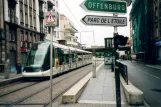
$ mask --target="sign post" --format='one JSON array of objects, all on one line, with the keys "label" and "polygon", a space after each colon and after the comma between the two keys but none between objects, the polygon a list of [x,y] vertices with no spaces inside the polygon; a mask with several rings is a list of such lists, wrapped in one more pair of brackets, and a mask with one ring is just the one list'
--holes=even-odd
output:
[{"label": "sign post", "polygon": [[89,25],[104,26],[127,26],[127,18],[125,17],[118,17],[104,16],[98,16],[92,15],[88,15],[81,19],[82,23],[84,23],[85,25]]},{"label": "sign post", "polygon": [[57,21],[57,13],[53,12],[48,13],[50,14],[47,13],[47,18],[45,22],[45,26],[47,27],[51,27],[51,33],[50,31],[51,35],[50,43],[51,41],[50,52],[50,94],[49,92],[50,98],[50,107],[52,107],[52,82],[53,68],[53,57],[52,59],[53,55],[53,32],[55,25],[56,27],[58,22]]}]

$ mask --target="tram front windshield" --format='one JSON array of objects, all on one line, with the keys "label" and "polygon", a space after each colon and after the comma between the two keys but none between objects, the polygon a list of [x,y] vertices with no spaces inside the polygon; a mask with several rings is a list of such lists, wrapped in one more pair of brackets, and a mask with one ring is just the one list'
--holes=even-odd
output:
[{"label": "tram front windshield", "polygon": [[27,67],[41,67],[43,63],[48,49],[49,45],[50,44],[46,44],[42,43],[43,44],[34,44],[32,47],[30,52],[29,53],[26,64]]}]

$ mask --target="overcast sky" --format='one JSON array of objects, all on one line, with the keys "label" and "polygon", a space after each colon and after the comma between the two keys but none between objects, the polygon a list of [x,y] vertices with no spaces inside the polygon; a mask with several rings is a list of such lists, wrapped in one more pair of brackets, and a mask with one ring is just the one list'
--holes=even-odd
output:
[{"label": "overcast sky", "polygon": [[[88,12],[84,11],[79,5],[85,0],[59,0],[60,12],[61,13],[65,14],[74,24],[74,25],[78,30],[79,31],[89,31],[94,30],[95,42],[96,45],[104,45],[104,38],[109,37],[113,37],[114,28],[113,27],[103,26],[85,26],[80,20],[86,15],[95,15],[108,16],[112,16],[112,14],[105,13],[101,14]],[[131,6],[127,8],[127,14],[123,15],[120,15],[118,16],[127,17],[128,23],[127,27],[118,27],[118,33],[129,37],[130,35],[130,27],[129,18],[129,14],[131,10]],[[94,44],[93,37],[93,33],[91,32],[82,32],[81,35],[81,44],[93,45]],[[76,17],[77,21],[75,19],[72,15],[71,13],[66,6],[63,1],[65,1],[65,2],[70,9],[74,15]],[[80,34],[76,34],[78,35],[78,40],[80,43]],[[79,21],[79,25],[78,23]]]}]

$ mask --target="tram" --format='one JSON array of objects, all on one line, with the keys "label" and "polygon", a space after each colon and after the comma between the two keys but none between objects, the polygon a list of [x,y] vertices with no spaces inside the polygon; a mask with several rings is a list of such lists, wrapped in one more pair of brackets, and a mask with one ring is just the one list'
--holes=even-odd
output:
[{"label": "tram", "polygon": [[[58,73],[66,72],[70,70],[75,69],[82,66],[92,63],[92,53],[90,52],[75,48],[70,47],[55,43],[53,43],[53,53],[52,57],[53,61],[53,75],[60,74]],[[28,55],[24,69],[22,73],[23,77],[49,77],[50,75],[50,46],[51,46],[50,42],[41,42],[43,41],[34,43],[29,52]]]}]

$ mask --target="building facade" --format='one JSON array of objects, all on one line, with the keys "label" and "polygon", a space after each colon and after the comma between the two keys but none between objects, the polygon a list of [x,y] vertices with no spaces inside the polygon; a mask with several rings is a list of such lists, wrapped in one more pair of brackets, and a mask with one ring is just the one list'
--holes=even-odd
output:
[{"label": "building facade", "polygon": [[0,73],[4,72],[3,71],[4,66],[5,62],[5,43],[4,30],[4,1],[2,0],[0,0]]},{"label": "building facade", "polygon": [[152,38],[154,42],[154,44],[153,44],[155,49],[154,54],[156,56],[155,59],[157,64],[161,64],[161,1],[159,0],[153,0],[153,17],[154,15],[153,20],[153,27],[154,31],[153,34],[153,38]]},{"label": "building facade", "polygon": [[78,31],[74,26],[73,22],[68,19],[65,15],[61,14],[60,15],[60,27],[59,25],[60,29],[60,38],[59,43],[65,45],[77,48],[78,46],[78,42],[77,41],[78,37],[74,35],[76,34],[74,33],[78,33]]},{"label": "building facade", "polygon": [[139,60],[151,63],[155,63],[154,56],[155,58],[155,54],[152,52],[155,50],[153,44],[154,42],[152,38],[153,36],[153,1],[151,0],[132,0],[132,7],[130,15],[130,17],[132,24],[132,32],[133,46],[133,50],[136,55],[136,59]]},{"label": "building facade", "polygon": [[43,6],[44,4],[44,0],[0,0],[3,1],[4,8],[4,14],[3,12],[4,18],[4,40],[1,40],[1,48],[5,47],[5,48],[0,54],[0,56],[2,56],[0,60],[1,63],[5,63],[7,56],[9,56],[11,69],[15,67],[17,63],[19,63],[23,66],[25,63],[27,57],[27,53],[30,48],[31,47],[33,42],[42,41],[44,41],[45,35],[45,31],[43,22],[44,18],[44,10]]}]

